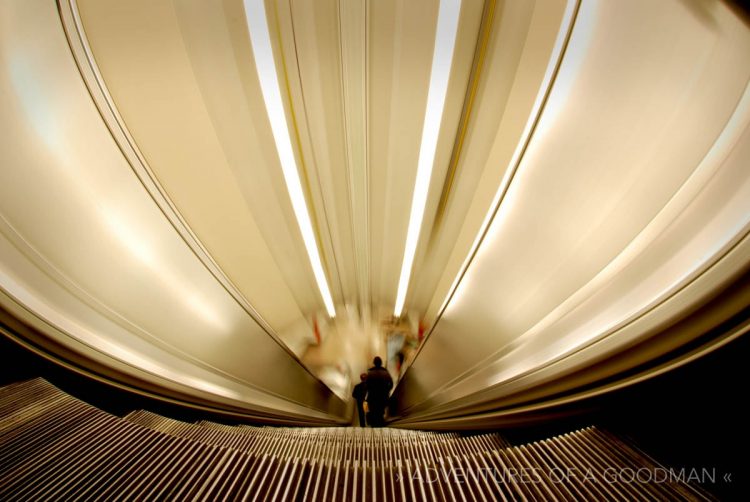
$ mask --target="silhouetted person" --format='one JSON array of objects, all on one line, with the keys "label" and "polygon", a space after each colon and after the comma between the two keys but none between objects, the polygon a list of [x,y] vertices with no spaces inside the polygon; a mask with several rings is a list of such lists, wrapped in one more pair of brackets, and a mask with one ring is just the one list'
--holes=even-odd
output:
[{"label": "silhouetted person", "polygon": [[367,374],[363,372],[360,376],[360,383],[354,386],[352,396],[356,401],[359,423],[362,428],[366,426],[364,406],[364,402],[367,395]]},{"label": "silhouetted person", "polygon": [[367,402],[368,406],[367,423],[373,427],[380,427],[385,425],[384,415],[389,396],[389,393],[393,385],[392,378],[386,369],[382,367],[382,359],[376,356],[373,361],[374,366],[368,370],[367,377]]}]

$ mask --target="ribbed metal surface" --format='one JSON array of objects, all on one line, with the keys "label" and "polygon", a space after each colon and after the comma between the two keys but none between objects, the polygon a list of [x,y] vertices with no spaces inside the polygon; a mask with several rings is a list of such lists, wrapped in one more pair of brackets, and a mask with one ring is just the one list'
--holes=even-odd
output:
[{"label": "ribbed metal surface", "polygon": [[207,500],[393,501],[414,500],[444,501],[545,500],[704,500],[712,498],[698,488],[675,480],[633,483],[616,474],[620,472],[653,472],[664,467],[638,449],[611,433],[592,427],[526,445],[512,446],[497,434],[466,435],[395,429],[331,428],[281,428],[221,425],[209,422],[185,423],[145,411],[134,411],[121,420],[69,396],[40,378],[0,388],[0,500],[89,499],[130,498],[134,499]]}]

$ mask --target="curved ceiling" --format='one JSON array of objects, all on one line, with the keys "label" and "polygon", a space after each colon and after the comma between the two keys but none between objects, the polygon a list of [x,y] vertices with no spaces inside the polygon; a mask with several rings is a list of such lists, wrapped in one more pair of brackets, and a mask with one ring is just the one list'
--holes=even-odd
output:
[{"label": "curved ceiling", "polygon": [[[36,0],[1,6],[3,161],[0,182],[0,241],[2,304],[34,345],[109,368],[108,377],[175,398],[238,412],[321,422],[346,420],[347,378],[385,345],[381,322],[391,323],[405,249],[436,50],[440,1],[265,1],[271,46],[295,163],[337,316],[328,317],[285,179],[246,17],[251,1],[191,2],[73,0],[56,5]],[[750,92],[750,30],[743,13],[723,2],[462,1],[444,99],[425,207],[403,315],[429,332],[395,390],[402,425],[457,424],[464,415],[498,413],[624,377],[686,347],[748,306],[745,282],[730,294],[750,264]],[[701,330],[679,327],[688,316],[703,312]],[[320,336],[345,347],[321,355]],[[740,323],[720,333],[733,337],[745,329]]]}]

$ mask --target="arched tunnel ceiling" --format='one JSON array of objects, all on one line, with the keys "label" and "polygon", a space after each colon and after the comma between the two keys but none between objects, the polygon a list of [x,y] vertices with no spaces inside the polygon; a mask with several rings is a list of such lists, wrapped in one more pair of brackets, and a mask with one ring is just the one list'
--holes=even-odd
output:
[{"label": "arched tunnel ceiling", "polygon": [[[323,311],[286,191],[260,89],[241,2],[224,2],[221,8],[201,2],[77,2],[87,41],[114,105],[157,180],[216,261],[273,328],[280,331],[302,314]],[[288,114],[292,115],[302,168],[336,304],[392,308],[404,246],[434,45],[437,2],[361,2],[360,31],[342,24],[344,2],[272,2],[277,30],[272,30],[286,87]],[[464,2],[428,207],[428,222],[435,218],[457,136],[462,134],[465,148],[449,207],[441,208],[441,224],[422,246],[424,273],[418,265],[413,296],[416,310],[426,311],[463,226],[473,234],[487,211],[509,159],[490,157],[488,151],[499,136],[509,157],[536,97],[562,20],[564,2],[551,2],[535,13],[533,4],[513,2],[495,7],[491,21],[497,34],[485,48],[478,39],[484,3]],[[482,87],[474,92],[475,108],[471,131],[458,130],[477,49],[484,55]],[[355,184],[364,182],[368,206],[355,216]],[[357,109],[366,110],[359,130],[350,130]],[[356,85],[365,87],[358,103],[348,96]],[[470,219],[464,217],[474,199],[481,200]],[[358,60],[346,54],[356,47],[365,55]],[[507,124],[499,124],[509,103]],[[456,253],[463,260],[468,244]],[[351,150],[358,148],[361,158],[352,157]],[[360,226],[370,230],[364,235],[357,234]],[[367,264],[363,272],[356,271],[359,263]],[[456,265],[445,275],[455,277]],[[482,174],[488,183],[478,184]]]},{"label": "arched tunnel ceiling", "polygon": [[[403,424],[451,418],[460,412],[485,412],[559,394],[578,371],[639,345],[659,341],[610,371],[596,371],[568,387],[590,385],[675,350],[706,332],[670,332],[666,329],[701,307],[740,277],[750,262],[746,236],[750,223],[749,129],[750,32],[743,13],[722,2],[463,1],[424,219],[406,303],[406,312],[430,333],[396,390]],[[301,363],[291,340],[336,323],[328,321],[286,188],[256,68],[243,2],[78,1],[53,3],[38,0],[2,6],[4,161],[1,202],[3,306],[29,330],[27,338],[42,347],[48,339],[112,371],[114,379],[145,382],[182,398],[240,412],[301,418],[340,421],[346,412],[342,402]],[[439,1],[266,1],[272,45],[300,175],[337,312],[378,323],[392,312],[402,260],[430,80]],[[748,305],[738,299],[706,322],[717,325]],[[348,372],[366,361],[342,354]],[[365,328],[341,336],[371,336]]]}]

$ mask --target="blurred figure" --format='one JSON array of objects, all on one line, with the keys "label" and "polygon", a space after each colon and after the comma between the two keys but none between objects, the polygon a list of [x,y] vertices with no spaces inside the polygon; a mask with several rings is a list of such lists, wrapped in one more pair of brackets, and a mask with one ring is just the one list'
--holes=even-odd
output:
[{"label": "blurred figure", "polygon": [[401,372],[405,358],[404,348],[400,349],[396,354],[396,371],[398,375],[401,375]]},{"label": "blurred figure", "polygon": [[374,366],[368,370],[367,377],[367,403],[368,407],[367,422],[371,427],[381,427],[385,425],[384,415],[389,396],[389,393],[393,385],[392,379],[388,371],[382,367],[382,359],[376,356],[373,361]]},{"label": "blurred figure", "polygon": [[360,383],[354,386],[352,396],[355,399],[358,413],[359,426],[364,427],[366,426],[364,404],[367,393],[367,374],[363,372],[360,376]]}]

